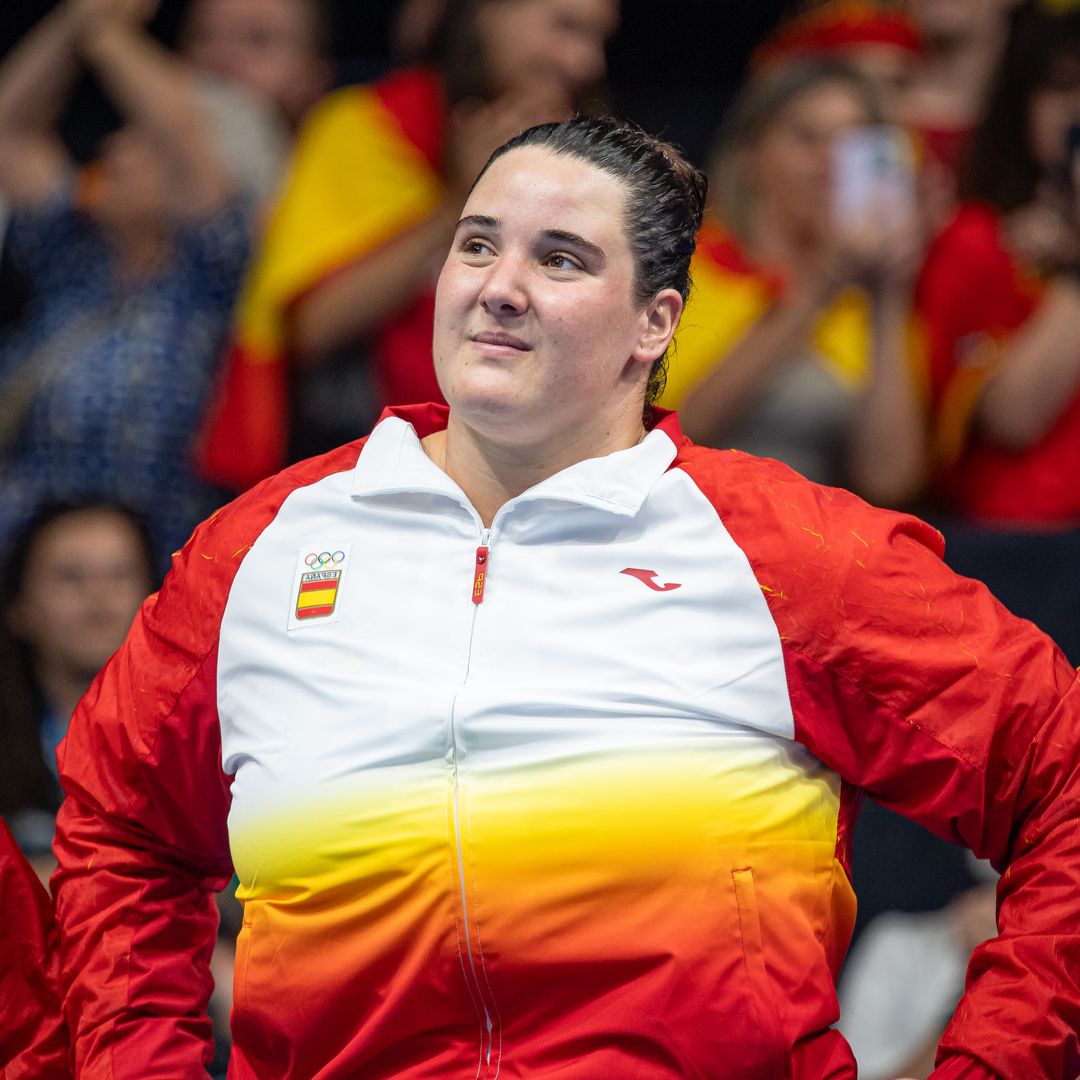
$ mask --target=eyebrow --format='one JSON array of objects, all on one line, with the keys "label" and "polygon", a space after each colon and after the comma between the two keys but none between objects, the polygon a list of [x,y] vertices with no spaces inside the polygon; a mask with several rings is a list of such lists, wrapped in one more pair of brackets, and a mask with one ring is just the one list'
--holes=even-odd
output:
[{"label": "eyebrow", "polygon": [[[575,247],[599,260],[607,260],[606,252],[597,244],[573,232],[559,229],[547,229],[542,234],[544,238]],[[500,219],[487,215],[472,214],[462,217],[458,222],[456,228],[469,227],[484,229],[496,233],[501,229]]]}]

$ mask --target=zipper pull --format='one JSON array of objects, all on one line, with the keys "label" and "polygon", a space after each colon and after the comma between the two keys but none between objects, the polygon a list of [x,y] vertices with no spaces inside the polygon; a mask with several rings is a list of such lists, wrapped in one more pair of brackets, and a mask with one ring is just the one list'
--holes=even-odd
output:
[{"label": "zipper pull", "polygon": [[488,558],[488,546],[479,546],[476,551],[472,598],[473,604],[480,604],[483,599],[486,579]]}]

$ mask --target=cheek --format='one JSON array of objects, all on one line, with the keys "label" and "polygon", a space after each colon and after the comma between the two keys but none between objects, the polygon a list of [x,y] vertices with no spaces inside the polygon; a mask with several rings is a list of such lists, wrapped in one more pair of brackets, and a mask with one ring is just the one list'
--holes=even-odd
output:
[{"label": "cheek", "polygon": [[54,643],[65,643],[80,626],[80,606],[76,596],[67,594],[66,590],[59,588],[43,593],[40,597],[28,596],[23,619],[17,629],[20,637],[34,647],[46,647]]},{"label": "cheek", "polygon": [[1038,94],[1032,99],[1028,113],[1029,139],[1029,149],[1038,162],[1043,166],[1048,168],[1062,163],[1065,136],[1069,121],[1068,112],[1057,95],[1049,94]]}]

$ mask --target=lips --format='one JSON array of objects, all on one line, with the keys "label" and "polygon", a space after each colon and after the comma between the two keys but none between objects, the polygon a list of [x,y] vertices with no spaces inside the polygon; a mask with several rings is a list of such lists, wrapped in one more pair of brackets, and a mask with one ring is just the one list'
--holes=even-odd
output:
[{"label": "lips", "polygon": [[488,345],[520,351],[530,351],[532,347],[522,340],[512,335],[501,332],[493,332],[489,331],[471,335],[470,340],[475,343],[483,345]]}]

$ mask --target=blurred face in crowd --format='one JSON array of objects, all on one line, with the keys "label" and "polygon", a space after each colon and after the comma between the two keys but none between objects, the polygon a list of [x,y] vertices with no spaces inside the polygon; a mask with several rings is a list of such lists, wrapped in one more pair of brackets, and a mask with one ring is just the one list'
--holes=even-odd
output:
[{"label": "blurred face in crowd", "polygon": [[1028,117],[1030,148],[1035,159],[1046,171],[1053,171],[1065,163],[1068,132],[1071,125],[1080,124],[1080,53],[1062,53],[1052,60],[1048,68],[1046,81],[1034,90],[1028,104]]},{"label": "blurred face in crowd", "polygon": [[648,309],[635,296],[635,263],[625,222],[626,189],[619,179],[576,157],[539,147],[520,147],[495,160],[469,196],[437,289],[433,353],[439,382],[454,417],[497,446],[533,448],[556,458],[565,447],[590,439],[593,431],[613,429],[628,410],[640,425],[642,396],[651,363],[668,343],[650,343]]},{"label": "blurred face in crowd", "polygon": [[841,51],[837,57],[864,76],[874,86],[887,113],[891,116],[895,114],[899,106],[899,98],[908,87],[914,73],[916,59],[909,50],[882,43],[866,43]]},{"label": "blurred face in crowd", "polygon": [[822,81],[811,86],[782,107],[765,127],[756,143],[747,152],[750,183],[765,214],[772,215],[779,227],[801,235],[818,235],[827,222],[832,180],[832,152],[836,136],[868,121],[865,108],[854,88],[841,81]]},{"label": "blurred face in crowd", "polygon": [[9,627],[14,635],[29,646],[37,664],[89,682],[124,639],[139,605],[152,588],[151,573],[139,532],[123,514],[107,509],[86,509],[65,514],[48,523],[37,535],[26,563],[21,591],[8,608]]},{"label": "blurred face in crowd", "polygon": [[125,231],[142,230],[159,233],[167,217],[170,201],[170,180],[166,164],[152,139],[133,125],[129,125],[108,136],[102,142],[97,160],[91,172],[92,180],[87,193],[87,208],[100,224]]},{"label": "blurred face in crowd", "polygon": [[185,56],[199,69],[212,72],[245,86],[278,109],[292,125],[298,122],[304,113],[330,86],[330,67],[318,53],[316,9],[309,0],[195,0],[188,14],[181,43]]},{"label": "blurred face in crowd", "polygon": [[618,0],[495,0],[479,9],[479,30],[493,87],[500,91],[530,90],[539,85],[554,91],[558,87],[570,100],[600,82],[606,73],[605,44],[617,27],[619,14]]}]

